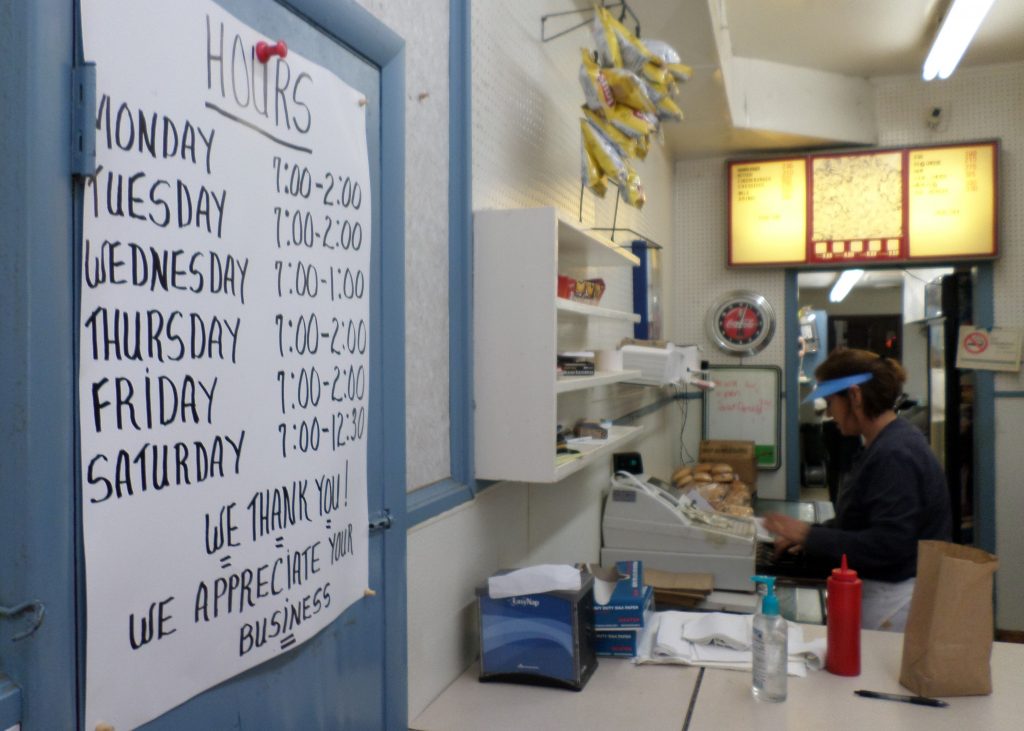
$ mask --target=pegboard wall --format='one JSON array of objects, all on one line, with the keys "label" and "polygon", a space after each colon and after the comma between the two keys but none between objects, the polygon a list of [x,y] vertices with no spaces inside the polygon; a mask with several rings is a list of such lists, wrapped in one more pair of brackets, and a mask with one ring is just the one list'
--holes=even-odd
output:
[{"label": "pegboard wall", "polygon": [[[735,270],[727,268],[727,187],[725,158],[718,157],[678,162],[676,167],[674,220],[675,232],[672,245],[672,277],[666,280],[667,306],[675,312],[674,326],[670,331],[670,339],[679,344],[698,344],[702,349],[702,358],[714,364],[741,365],[772,365],[784,367],[785,280],[783,271],[775,269],[749,269]],[[758,355],[742,358],[722,352],[706,335],[705,322],[708,310],[719,298],[734,290],[752,290],[765,297],[776,313],[776,332],[768,346]],[[787,463],[784,459],[781,468],[772,472],[761,472],[758,479],[758,493],[765,497],[782,499],[785,495]],[[697,453],[699,429],[694,442],[685,445],[693,454]],[[698,409],[690,415],[699,422],[702,417]],[[785,455],[785,433],[780,448]]]},{"label": "pegboard wall", "polygon": [[[778,269],[727,269],[727,187],[725,158],[716,158],[682,161],[676,166],[674,235],[672,251],[674,277],[666,284],[669,305],[676,313],[676,322],[671,337],[676,343],[701,345],[704,359],[714,362],[736,365],[784,365],[784,272]],[[766,298],[775,311],[777,319],[776,333],[767,348],[755,356],[740,358],[720,351],[708,337],[705,330],[705,320],[709,307],[721,297],[734,290],[753,290]]]},{"label": "pegboard wall", "polygon": [[[581,47],[594,48],[589,25],[545,43],[541,41],[541,18],[543,14],[580,8],[579,20],[586,19],[591,3],[526,0],[512,2],[472,1],[472,59],[473,209],[555,206],[571,221],[580,221],[581,184],[580,169],[580,109],[584,99],[578,79]],[[612,227],[629,228],[666,245],[671,235],[672,165],[660,144],[654,144],[648,158],[636,166],[645,188],[648,201],[641,211],[620,202],[616,216],[614,186],[602,200],[586,190],[582,197],[582,223],[589,227]],[[615,241],[626,241],[620,234]]]},{"label": "pegboard wall", "polygon": [[[1024,205],[1024,95],[1024,63],[959,69],[949,80],[924,83],[919,79],[902,77],[876,81],[876,108],[879,120],[880,146],[904,146],[991,139],[1000,139],[999,196],[999,258],[994,265],[994,326],[1024,328]],[[1018,374],[999,374],[996,379],[996,390],[1024,390],[1024,379]],[[939,124],[933,129],[928,123],[932,110],[941,109]]]}]

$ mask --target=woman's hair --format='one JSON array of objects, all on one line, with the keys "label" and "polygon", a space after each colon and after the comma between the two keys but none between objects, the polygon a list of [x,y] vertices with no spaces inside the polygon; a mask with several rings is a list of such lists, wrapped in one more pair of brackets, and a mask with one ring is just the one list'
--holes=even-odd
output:
[{"label": "woman's hair", "polygon": [[887,411],[892,410],[903,393],[903,385],[906,380],[906,372],[899,362],[894,359],[882,356],[871,351],[841,347],[832,351],[825,360],[815,369],[815,377],[819,382],[864,373],[871,373],[872,379],[859,385],[863,396],[863,406],[866,417],[873,419]]}]

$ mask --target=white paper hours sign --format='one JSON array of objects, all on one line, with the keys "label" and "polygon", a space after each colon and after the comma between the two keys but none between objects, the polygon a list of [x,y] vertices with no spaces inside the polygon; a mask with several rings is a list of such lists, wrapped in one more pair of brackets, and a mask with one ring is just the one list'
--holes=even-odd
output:
[{"label": "white paper hours sign", "polygon": [[81,467],[87,601],[86,728],[105,721],[122,730],[149,720],[207,688],[306,641],[362,596],[368,580],[367,458],[368,350],[371,204],[364,110],[359,92],[293,51],[259,62],[253,47],[265,38],[211,2],[131,2],[82,0],[84,56],[97,67],[97,175],[85,186],[80,340]]}]

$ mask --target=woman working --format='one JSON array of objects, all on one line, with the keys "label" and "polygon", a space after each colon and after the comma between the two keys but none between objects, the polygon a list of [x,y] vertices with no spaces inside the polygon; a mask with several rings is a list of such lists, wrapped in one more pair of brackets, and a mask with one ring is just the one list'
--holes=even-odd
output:
[{"label": "woman working", "polygon": [[835,518],[817,526],[773,512],[765,517],[764,526],[776,536],[776,552],[802,550],[815,562],[838,567],[843,553],[863,581],[862,626],[871,629],[903,631],[913,590],[919,540],[951,540],[951,511],[943,470],[920,431],[896,415],[894,408],[907,375],[898,362],[861,349],[837,349],[814,371],[819,385],[807,398],[825,398],[828,413],[845,436],[860,436],[864,445],[838,492]]}]

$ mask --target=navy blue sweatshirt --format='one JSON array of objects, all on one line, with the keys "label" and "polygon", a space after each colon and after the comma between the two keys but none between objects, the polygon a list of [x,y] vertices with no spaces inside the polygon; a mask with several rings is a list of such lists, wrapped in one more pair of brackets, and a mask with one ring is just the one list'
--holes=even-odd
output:
[{"label": "navy blue sweatshirt", "polygon": [[845,552],[850,567],[858,572],[860,578],[896,582],[916,576],[917,544],[919,540],[951,540],[951,512],[944,472],[921,432],[906,420],[897,418],[883,429],[869,446],[859,453],[837,496],[835,518],[821,525],[813,525],[803,548],[814,562],[838,567]]}]

